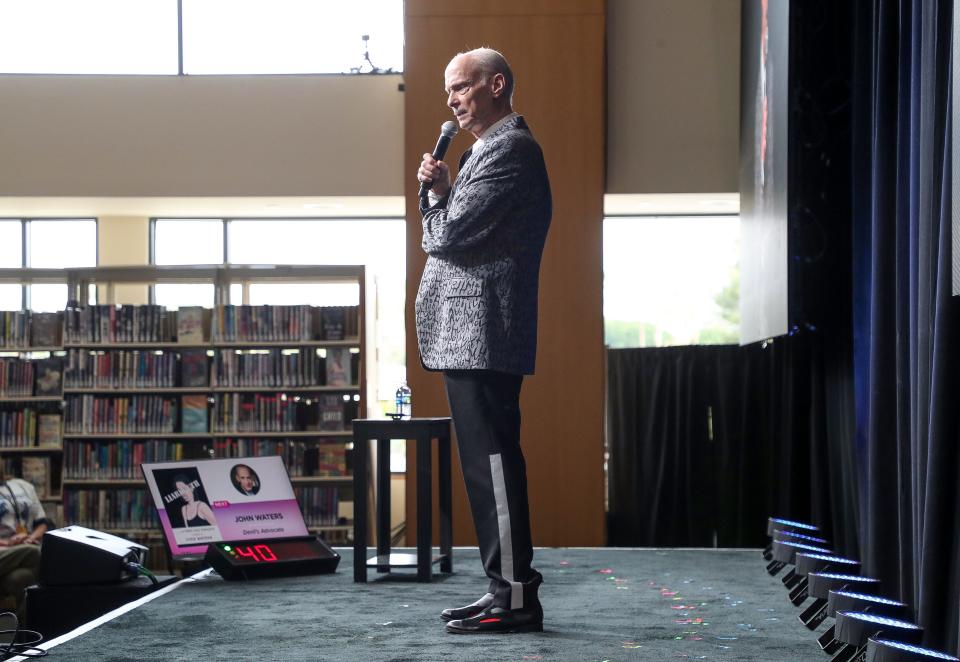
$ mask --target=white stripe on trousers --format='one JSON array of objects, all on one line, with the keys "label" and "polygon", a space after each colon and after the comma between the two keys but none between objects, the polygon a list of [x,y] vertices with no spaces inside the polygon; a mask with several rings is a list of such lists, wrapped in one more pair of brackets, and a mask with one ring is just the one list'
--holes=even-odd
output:
[{"label": "white stripe on trousers", "polygon": [[523,593],[522,584],[514,579],[511,525],[509,509],[501,456],[499,453],[490,455],[493,489],[497,512],[500,543],[500,558],[501,574],[511,587],[511,609],[519,609],[523,607]]}]

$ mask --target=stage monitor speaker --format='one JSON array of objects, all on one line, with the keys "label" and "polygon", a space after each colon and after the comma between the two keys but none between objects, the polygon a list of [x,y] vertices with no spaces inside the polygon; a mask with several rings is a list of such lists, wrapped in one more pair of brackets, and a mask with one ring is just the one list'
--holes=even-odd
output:
[{"label": "stage monitor speaker", "polygon": [[45,586],[116,583],[136,578],[138,573],[128,567],[129,563],[145,563],[147,547],[107,533],[78,526],[71,526],[46,532],[42,540],[39,584]]}]

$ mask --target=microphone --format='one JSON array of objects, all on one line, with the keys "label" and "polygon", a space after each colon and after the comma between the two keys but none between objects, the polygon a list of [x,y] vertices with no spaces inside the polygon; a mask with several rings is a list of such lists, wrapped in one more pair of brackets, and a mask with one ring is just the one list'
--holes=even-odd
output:
[{"label": "microphone", "polygon": [[[442,160],[449,146],[451,139],[458,133],[458,124],[451,120],[443,123],[441,127],[441,133],[439,137],[435,148],[432,154],[433,158],[437,160]],[[419,191],[419,197],[422,198],[426,197],[428,192],[432,186],[433,180],[422,181]]]}]

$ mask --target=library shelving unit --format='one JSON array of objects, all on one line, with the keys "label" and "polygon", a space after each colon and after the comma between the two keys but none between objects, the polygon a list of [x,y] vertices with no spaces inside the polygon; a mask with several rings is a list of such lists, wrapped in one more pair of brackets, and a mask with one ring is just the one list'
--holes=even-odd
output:
[{"label": "library shelving unit", "polygon": [[[55,274],[67,282],[69,303],[59,314],[56,341],[31,347],[31,313],[5,313],[11,344],[0,348],[0,415],[14,418],[13,424],[0,419],[0,457],[7,475],[45,467],[53,518],[59,524],[78,524],[135,539],[151,547],[153,565],[166,558],[158,523],[139,468],[140,463],[201,458],[282,455],[309,527],[334,543],[346,543],[352,528],[352,483],[348,446],[352,442],[351,419],[366,417],[366,394],[364,333],[365,275],[363,266],[257,266],[109,267],[60,270],[0,270],[0,282],[51,282]],[[253,306],[229,303],[231,285],[242,284],[245,300],[248,284],[264,282],[355,283],[358,303],[346,306]],[[169,311],[152,304],[113,304],[117,285],[172,283],[213,283],[214,308],[186,307]],[[91,292],[96,284],[99,304],[77,305],[81,294]],[[49,373],[59,366],[57,392],[51,393]],[[41,373],[48,378],[39,390]]]},{"label": "library shelving unit", "polygon": [[[62,441],[62,413],[61,373],[58,360],[49,358],[51,351],[59,350],[60,340],[59,316],[39,313],[33,320],[30,314],[19,311],[2,311],[0,315],[0,469],[4,478],[21,477],[33,484],[46,514],[55,521],[62,521],[61,497]],[[36,329],[31,326],[30,321],[36,321]]]}]

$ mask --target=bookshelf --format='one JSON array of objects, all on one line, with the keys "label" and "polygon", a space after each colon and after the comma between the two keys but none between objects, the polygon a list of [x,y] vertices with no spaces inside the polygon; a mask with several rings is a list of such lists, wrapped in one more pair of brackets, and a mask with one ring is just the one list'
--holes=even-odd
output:
[{"label": "bookshelf", "polygon": [[62,373],[58,360],[52,355],[62,345],[58,314],[17,311],[2,311],[0,315],[0,469],[5,477],[22,477],[33,485],[48,517],[58,522],[62,515],[62,411],[63,397],[60,384]]},{"label": "bookshelf", "polygon": [[[364,267],[126,267],[68,270],[68,289],[73,297],[95,283],[110,296],[113,283],[207,281],[217,285],[214,308],[187,307],[173,312],[152,304],[68,306],[42,328],[55,327],[55,338],[33,343],[31,313],[1,313],[0,360],[9,362],[6,373],[0,364],[0,417],[5,411],[29,421],[11,429],[28,429],[36,440],[40,411],[59,416],[58,443],[41,447],[24,442],[6,446],[0,434],[0,457],[11,474],[23,468],[23,457],[46,457],[55,524],[77,524],[129,537],[156,548],[153,563],[164,562],[162,536],[139,467],[139,463],[259,455],[282,455],[309,528],[322,534],[332,543],[346,543],[352,530],[352,485],[347,446],[352,442],[351,419],[365,417]],[[247,306],[228,303],[231,281],[356,282],[360,296],[357,306]],[[38,393],[24,384],[56,364],[61,365],[57,393]],[[9,277],[11,270],[0,270],[0,282]]]},{"label": "bookshelf", "polygon": [[[58,360],[51,357],[51,351],[56,349],[57,337],[43,337],[40,343],[33,342],[33,336],[57,332],[50,325],[57,317],[43,314],[38,321],[39,331],[30,328],[31,316],[16,312],[0,313],[0,337],[3,341],[0,358],[0,469],[4,478],[15,477],[23,478],[33,485],[48,517],[57,522],[62,520],[62,410],[63,398],[60,388],[61,371]],[[10,336],[15,329],[20,339]]]}]

